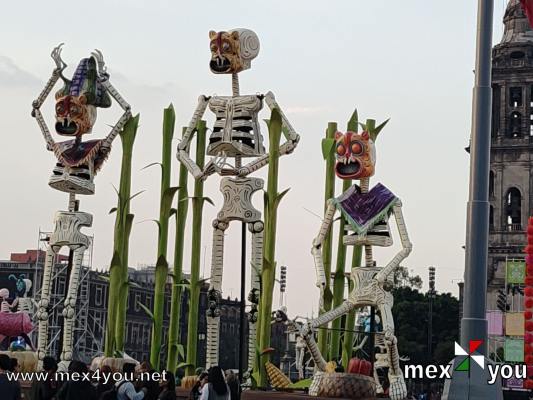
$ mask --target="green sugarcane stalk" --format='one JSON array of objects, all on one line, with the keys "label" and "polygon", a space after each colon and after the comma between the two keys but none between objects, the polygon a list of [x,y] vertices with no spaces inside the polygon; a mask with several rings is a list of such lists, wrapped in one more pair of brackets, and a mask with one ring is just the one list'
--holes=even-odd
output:
[{"label": "green sugarcane stalk", "polygon": [[[271,117],[268,124],[269,134],[269,161],[267,190],[264,195],[265,205],[265,218],[263,264],[261,278],[261,293],[259,305],[258,332],[258,337],[259,351],[270,347],[272,303],[274,288],[276,270],[275,249],[276,242],[277,212],[279,204],[281,200],[288,190],[278,193],[278,184],[279,146],[282,130],[282,120],[278,109],[274,108],[271,113]],[[260,387],[265,387],[268,381],[265,366],[265,362],[269,361],[270,353],[265,353],[260,356],[259,367],[259,379],[258,383]]]},{"label": "green sugarcane stalk", "polygon": [[[197,363],[198,329],[200,288],[201,290],[200,273],[201,243],[202,217],[202,213],[204,201],[203,192],[204,183],[202,179],[196,179],[194,189],[194,195],[192,201],[192,211],[193,217],[192,228],[191,269],[189,305],[188,327],[186,353],[186,375],[190,376],[195,374],[195,367]],[[200,120],[197,125],[196,163],[202,170],[204,167],[205,159],[206,137],[206,121]]]},{"label": "green sugarcane stalk", "polygon": [[[322,142],[322,148],[323,156],[326,161],[324,204],[324,213],[327,208],[327,201],[334,197],[335,177],[334,166],[335,168],[335,158],[334,154],[335,142],[335,133],[337,130],[337,124],[329,121],[326,133],[326,137]],[[323,262],[326,280],[322,301],[324,306],[322,310],[320,310],[320,314],[331,310],[332,301],[331,284],[330,286],[331,274],[332,242],[332,232],[331,225],[324,240],[322,247]],[[318,336],[318,345],[322,354],[328,355],[328,329],[319,329]]]},{"label": "green sugarcane stalk", "polygon": [[168,245],[168,231],[170,208],[173,196],[177,188],[170,188],[172,153],[172,140],[174,131],[175,119],[175,113],[172,104],[164,110],[163,121],[163,134],[162,151],[161,174],[161,189],[160,206],[158,244],[157,259],[155,271],[155,280],[152,337],[150,355],[150,361],[153,367],[158,371],[160,367],[160,360],[161,344],[163,332],[164,308],[165,292],[168,275],[167,249]]},{"label": "green sugarcane stalk", "polygon": [[124,337],[127,294],[129,238],[134,214],[129,214],[131,195],[131,177],[133,148],[138,126],[139,114],[129,119],[120,133],[122,148],[121,173],[118,194],[118,203],[116,209],[116,217],[114,231],[114,239],[113,256],[110,266],[110,281],[108,297],[108,315],[105,346],[105,356],[113,357],[118,350],[121,354],[124,350]]},{"label": "green sugarcane stalk", "polygon": [[[345,275],[346,253],[346,247],[343,242],[343,238],[345,233],[346,220],[341,217],[339,227],[337,251],[336,269],[334,274],[333,295],[333,309],[339,307],[344,300],[344,287]],[[329,360],[338,360],[340,355],[341,339],[341,327],[342,319],[338,318],[332,322],[332,330],[330,334]],[[347,131],[357,133],[358,129],[358,113],[356,108],[350,118],[347,124]],[[342,193],[343,193],[352,187],[352,180],[343,180]],[[347,319],[346,324],[352,323]]]},{"label": "green sugarcane stalk", "polygon": [[[188,171],[184,164],[180,164],[178,188],[179,186],[178,196],[176,204],[176,226],[173,274],[173,283],[171,297],[171,306],[169,328],[168,345],[167,370],[174,372],[178,363],[179,349],[179,324],[181,316],[182,279],[185,227],[188,210],[188,190],[187,186],[188,176]],[[185,134],[186,126],[181,133]]]},{"label": "green sugarcane stalk", "polygon": [[[354,309],[347,314],[345,324],[345,329],[344,338],[342,346],[342,354],[341,358],[344,369],[347,370],[349,361],[352,357],[353,351],[354,334],[355,324],[356,310]],[[352,263],[351,268],[355,268],[360,267],[361,263],[362,253],[362,246],[354,246],[352,257]],[[349,284],[349,293],[354,289],[354,284],[351,278],[348,280]]]},{"label": "green sugarcane stalk", "polygon": [[[344,300],[345,269],[346,259],[346,247],[343,242],[346,221],[341,217],[339,225],[338,242],[337,251],[336,268],[334,276],[333,289],[333,309],[340,306]],[[329,360],[338,360],[340,355],[341,322],[342,318],[338,318],[332,322],[332,329],[330,333],[330,337]],[[350,188],[352,184],[352,180],[344,180],[342,188],[343,193]]]}]

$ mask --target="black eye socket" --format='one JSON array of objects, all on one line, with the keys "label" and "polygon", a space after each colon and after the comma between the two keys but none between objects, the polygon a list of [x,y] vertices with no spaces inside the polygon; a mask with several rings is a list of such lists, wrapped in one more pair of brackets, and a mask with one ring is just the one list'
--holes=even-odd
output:
[{"label": "black eye socket", "polygon": [[56,113],[59,114],[63,114],[64,112],[64,107],[62,103],[56,105]]}]

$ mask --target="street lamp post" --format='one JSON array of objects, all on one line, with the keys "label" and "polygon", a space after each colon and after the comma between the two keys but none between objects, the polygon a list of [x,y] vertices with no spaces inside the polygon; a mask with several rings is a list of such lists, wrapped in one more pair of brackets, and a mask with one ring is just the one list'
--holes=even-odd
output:
[{"label": "street lamp post", "polygon": [[[488,191],[489,187],[490,141],[492,97],[491,78],[492,56],[492,36],[494,0],[478,0],[475,76],[475,85],[473,90],[471,143],[470,148],[470,174],[469,197],[467,211],[463,314],[461,325],[461,347],[468,350],[470,340],[481,340],[482,344],[477,351],[486,356],[488,327],[486,315],[489,211]],[[451,381],[447,379],[442,399],[449,400],[470,400],[503,399],[500,384],[488,385],[487,370],[477,366],[476,363],[471,363],[468,373],[455,371]],[[452,364],[454,368],[461,360],[456,356]]]}]

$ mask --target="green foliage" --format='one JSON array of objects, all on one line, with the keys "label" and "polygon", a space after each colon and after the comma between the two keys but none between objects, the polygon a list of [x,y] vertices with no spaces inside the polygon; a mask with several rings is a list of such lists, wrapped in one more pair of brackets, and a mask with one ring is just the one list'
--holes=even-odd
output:
[{"label": "green foliage", "polygon": [[306,389],[310,387],[312,382],[312,378],[307,378],[291,384],[288,387],[288,388],[293,389]]},{"label": "green foliage", "polygon": [[169,218],[171,205],[174,195],[178,189],[177,187],[170,187],[170,183],[172,163],[172,140],[174,132],[175,118],[175,112],[171,103],[164,111],[163,118],[161,173],[159,218],[158,225],[159,228],[158,237],[157,260],[155,272],[155,289],[153,315],[153,324],[150,355],[150,361],[152,365],[156,370],[160,370],[160,357],[162,333],[164,314],[164,303],[168,270],[167,254],[168,242],[168,232]]},{"label": "green foliage", "polygon": [[[330,282],[331,272],[332,246],[332,230],[330,225],[322,246],[322,252],[324,268],[326,279],[326,285],[323,294],[323,307],[320,311],[321,314],[330,310],[332,305],[333,295]],[[324,202],[324,212],[327,208],[327,201],[334,197],[335,179],[335,175],[334,171],[335,161],[334,153],[332,150],[327,154],[326,163],[325,179]],[[328,352],[328,331],[325,329],[319,329],[318,334],[318,346],[322,354],[327,356]],[[331,142],[334,138],[338,125],[334,122],[330,122],[326,131],[326,138],[324,140]]]},{"label": "green foliage", "polygon": [[[204,201],[203,190],[204,183],[202,179],[195,180],[194,193],[192,200],[192,212],[193,216],[192,225],[191,256],[191,271],[189,301],[189,311],[187,341],[187,350],[186,361],[189,365],[186,369],[186,374],[190,376],[195,374],[194,366],[196,365],[197,361],[198,320],[200,291],[199,279],[200,273],[201,243],[202,217],[202,213]],[[202,170],[204,167],[205,159],[206,137],[206,121],[202,120],[198,122],[196,130],[197,137],[196,154],[196,163]]]},{"label": "green foliage", "polygon": [[113,257],[110,264],[110,270],[108,300],[108,315],[106,327],[105,356],[112,356],[118,353],[123,353],[124,346],[126,306],[129,286],[128,281],[128,263],[129,241],[134,215],[129,212],[131,200],[142,192],[131,196],[131,178],[133,147],[139,122],[139,114],[128,120],[120,134],[122,146],[122,157],[119,190],[115,188],[117,192],[118,202],[117,207],[112,208],[109,213],[116,213],[114,233]]},{"label": "green foliage", "polygon": [[[265,218],[264,239],[263,266],[261,276],[261,289],[259,307],[259,314],[257,332],[258,350],[270,347],[272,300],[274,288],[276,265],[275,255],[277,220],[277,211],[281,200],[288,191],[288,189],[278,194],[279,141],[280,142],[282,130],[282,119],[278,109],[274,108],[271,113],[271,117],[268,124],[269,134],[269,160],[267,190],[264,194],[265,204]],[[254,371],[254,379],[257,379],[257,383],[261,388],[267,385],[267,375],[264,367],[266,362],[270,360],[268,351],[257,357],[259,361],[259,369]]]},{"label": "green foliage", "polygon": [[458,339],[459,329],[459,301],[449,293],[437,294],[433,301],[433,355],[428,355],[427,349],[428,337],[428,296],[408,286],[393,288],[394,301],[393,314],[395,325],[395,332],[398,339],[399,354],[410,358],[409,364],[447,364],[454,356],[454,341]]}]

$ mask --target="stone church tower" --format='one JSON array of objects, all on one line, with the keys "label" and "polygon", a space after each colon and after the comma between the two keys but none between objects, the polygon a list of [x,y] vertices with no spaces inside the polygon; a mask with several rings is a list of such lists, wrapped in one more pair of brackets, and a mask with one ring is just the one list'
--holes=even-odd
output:
[{"label": "stone church tower", "polygon": [[488,310],[496,309],[496,290],[504,288],[505,278],[505,258],[524,258],[523,249],[526,243],[526,231],[528,217],[533,214],[533,33],[523,12],[519,0],[510,0],[504,16],[504,33],[501,42],[493,48],[492,81],[493,95],[492,118],[490,178],[489,185],[490,219],[488,266],[489,291],[487,306]]}]

